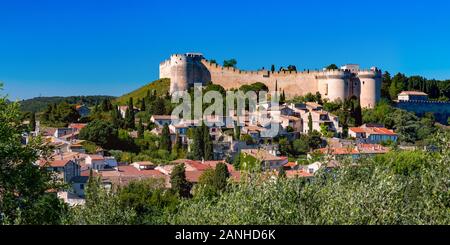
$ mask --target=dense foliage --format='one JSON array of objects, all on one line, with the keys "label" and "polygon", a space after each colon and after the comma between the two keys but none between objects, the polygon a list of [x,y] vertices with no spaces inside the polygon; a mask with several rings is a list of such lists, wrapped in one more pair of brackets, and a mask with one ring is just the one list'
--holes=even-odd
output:
[{"label": "dense foliage", "polygon": [[430,80],[420,76],[412,76],[408,77],[404,74],[400,73],[396,74],[393,78],[387,71],[383,76],[382,92],[382,96],[386,98],[390,98],[392,100],[396,100],[399,93],[406,90],[411,91],[421,91],[427,93],[431,99],[446,101],[450,100],[450,80],[438,80],[432,79]]},{"label": "dense foliage", "polygon": [[[182,201],[178,212],[170,216],[170,223],[175,224],[450,224],[450,194],[449,190],[450,166],[449,135],[440,135],[437,139],[442,144],[439,153],[421,152],[414,153],[419,159],[407,157],[407,152],[400,157],[396,157],[396,152],[388,155],[384,158],[366,159],[361,160],[358,167],[346,166],[331,172],[322,170],[312,182],[302,179],[268,179],[263,175],[248,175],[242,184],[229,184],[229,190],[216,199],[202,197]],[[409,162],[404,162],[409,160],[414,167],[409,167]]]},{"label": "dense foliage", "polygon": [[20,115],[19,104],[15,103],[7,103],[6,98],[0,96],[0,224],[59,224],[60,220],[67,208],[65,204],[53,193],[48,191],[58,188],[59,184],[55,182],[53,176],[48,173],[34,164],[37,161],[40,153],[45,158],[49,157],[50,149],[44,145],[42,139],[33,137],[28,145],[21,145],[21,138],[27,127],[22,126]]},{"label": "dense foliage", "polygon": [[382,101],[373,109],[364,110],[363,115],[363,123],[379,123],[384,125],[388,128],[394,129],[399,136],[400,141],[408,143],[414,143],[425,139],[434,133],[437,129],[434,125],[434,119],[431,117],[426,117],[420,118],[414,115],[414,113],[409,112],[390,106],[386,101]]},{"label": "dense foliage", "polygon": [[23,112],[33,112],[35,113],[44,111],[48,106],[54,104],[58,104],[62,102],[65,102],[69,104],[83,104],[89,107],[92,107],[104,100],[110,100],[116,98],[112,96],[97,95],[93,96],[80,96],[58,97],[38,97],[30,99],[20,101],[20,110]]},{"label": "dense foliage", "polygon": [[66,102],[62,102],[57,104],[48,105],[47,109],[44,112],[41,117],[41,120],[45,125],[55,127],[62,127],[66,126],[70,123],[77,122],[80,116],[75,107],[75,105],[69,104]]}]

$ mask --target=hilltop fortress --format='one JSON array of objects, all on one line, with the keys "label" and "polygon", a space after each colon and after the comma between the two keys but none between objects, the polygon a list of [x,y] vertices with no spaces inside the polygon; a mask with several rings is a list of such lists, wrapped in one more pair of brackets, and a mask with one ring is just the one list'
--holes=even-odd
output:
[{"label": "hilltop fortress", "polygon": [[324,97],[332,101],[348,98],[355,96],[360,99],[362,108],[373,108],[379,100],[381,96],[382,71],[374,67],[367,70],[360,69],[358,65],[346,65],[337,70],[308,71],[278,71],[272,72],[267,70],[249,71],[243,71],[235,68],[223,67],[215,63],[212,63],[204,58],[202,54],[196,53],[189,53],[185,54],[174,54],[167,60],[160,64],[160,78],[171,78],[170,93],[186,90],[196,83],[200,83],[205,84],[209,82],[220,85],[226,89],[238,88],[243,85],[259,82],[264,83],[271,91],[275,90],[275,83],[280,91],[284,90],[287,97],[289,98],[310,93],[314,94],[318,92]]}]

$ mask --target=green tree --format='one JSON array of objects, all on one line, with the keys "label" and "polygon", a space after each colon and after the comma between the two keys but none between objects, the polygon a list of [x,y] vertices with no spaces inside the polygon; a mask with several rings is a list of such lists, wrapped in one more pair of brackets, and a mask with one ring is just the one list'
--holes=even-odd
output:
[{"label": "green tree", "polygon": [[192,159],[195,160],[202,160],[202,159],[204,156],[204,143],[203,132],[201,127],[195,127],[193,131],[193,142],[191,146],[192,155]]},{"label": "green tree", "polygon": [[225,67],[229,67],[236,68],[237,62],[235,59],[232,59],[228,60],[224,60],[223,65]]},{"label": "green tree", "polygon": [[[46,159],[50,158],[51,149],[44,144],[43,140],[39,137],[32,138],[27,145],[21,145],[21,135],[27,129],[22,124],[19,104],[14,102],[10,104],[5,97],[0,96],[0,224],[59,224],[63,215],[65,215],[67,208],[65,204],[50,191],[61,188],[54,180],[53,176],[49,173],[44,168],[40,168],[34,164],[39,158]],[[0,83],[0,89],[3,87]]]},{"label": "green tree", "polygon": [[36,129],[36,120],[35,113],[31,113],[30,124],[30,129],[31,131],[35,131]]},{"label": "green tree", "polygon": [[123,124],[124,124],[123,119],[120,112],[119,111],[117,107],[113,107],[115,108],[112,108],[111,113],[112,124],[113,124],[115,128],[122,128]]},{"label": "green tree", "polygon": [[389,92],[391,100],[393,100],[397,99],[398,95],[400,92],[405,90],[408,82],[408,78],[403,74],[399,73],[392,78],[391,84],[389,88]]},{"label": "green tree", "polygon": [[323,104],[322,97],[320,93],[321,92],[316,92],[315,97],[316,98],[315,101],[319,104]]},{"label": "green tree", "polygon": [[287,138],[281,138],[279,141],[279,145],[281,154],[286,155],[289,153],[290,149],[290,144]]},{"label": "green tree", "polygon": [[234,127],[234,138],[235,140],[239,140],[241,135],[241,126],[239,126],[237,122],[233,123],[235,124]]},{"label": "green tree", "polygon": [[121,205],[119,197],[114,191],[107,190],[102,185],[100,177],[94,177],[91,172],[85,193],[86,197],[86,202],[84,206],[77,206],[71,209],[70,215],[66,217],[64,223],[74,225],[126,225],[135,224],[138,217],[137,216],[135,210],[131,209],[124,209]]},{"label": "green tree", "polygon": [[160,145],[160,149],[165,150],[169,152],[171,152],[172,146],[171,138],[170,133],[169,127],[166,123],[163,127],[162,132]]},{"label": "green tree", "polygon": [[146,110],[146,104],[145,99],[146,98],[142,99],[141,104],[141,108],[139,109],[143,112],[147,111]]},{"label": "green tree", "polygon": [[209,128],[203,123],[202,128],[203,139],[204,151],[204,157],[203,155],[204,160],[213,160],[214,158],[213,147],[213,143],[209,132]]},{"label": "green tree", "polygon": [[271,72],[274,73],[276,69],[274,64],[272,64],[271,67]]},{"label": "green tree", "polygon": [[280,104],[284,104],[286,102],[286,98],[285,91],[283,90],[281,95],[280,98]]},{"label": "green tree", "polygon": [[177,195],[171,191],[164,189],[164,179],[151,178],[143,180],[130,182],[128,185],[118,190],[117,194],[121,204],[121,208],[125,210],[134,210],[136,213],[136,223],[149,225],[156,224],[167,224],[167,215],[174,213],[179,202]]},{"label": "green tree", "polygon": [[309,140],[308,136],[302,134],[299,139],[294,140],[293,143],[293,149],[296,154],[304,154],[308,153],[310,149]]},{"label": "green tree", "polygon": [[173,148],[173,152],[177,154],[178,155],[180,151],[181,149],[182,151],[183,146],[181,137],[180,137],[177,133],[176,138],[175,144]]},{"label": "green tree", "polygon": [[224,191],[227,185],[228,178],[230,177],[230,173],[229,173],[227,165],[224,163],[218,163],[216,166],[214,173],[214,184],[213,184],[217,191]]},{"label": "green tree", "polygon": [[310,147],[310,148],[315,149],[319,149],[322,144],[322,140],[321,135],[317,130],[313,130],[312,132],[308,134],[308,143]]},{"label": "green tree", "polygon": [[172,171],[170,177],[171,189],[181,197],[190,197],[190,192],[191,186],[189,182],[187,182],[185,172],[185,168],[184,164],[180,164],[176,166],[175,166]]},{"label": "green tree", "polygon": [[240,169],[241,161],[240,162],[241,158],[240,160],[241,154],[240,150],[236,155],[233,160],[233,164],[234,168],[238,170]]},{"label": "green tree", "polygon": [[327,65],[326,70],[338,70],[339,69],[337,65],[336,64],[332,64],[328,66]]},{"label": "green tree", "polygon": [[138,138],[142,138],[144,135],[144,128],[141,117],[138,122],[137,130],[137,134]]},{"label": "green tree", "polygon": [[128,129],[134,129],[135,127],[135,115],[133,102],[133,98],[131,97],[129,98],[128,107],[125,114],[125,128]]},{"label": "green tree", "polygon": [[309,113],[308,118],[308,132],[309,134],[312,133],[313,129],[313,122],[311,113]]},{"label": "green tree", "polygon": [[384,98],[390,99],[391,98],[389,90],[391,85],[392,80],[391,75],[390,73],[386,71],[383,75],[382,84],[381,92],[381,96]]},{"label": "green tree", "polygon": [[118,131],[111,122],[107,122],[102,120],[94,120],[85,127],[80,131],[80,139],[87,140],[93,142],[98,145],[106,149],[113,149],[120,143],[118,139]]},{"label": "green tree", "polygon": [[105,98],[104,100],[103,98],[101,105],[101,109],[103,112],[107,112],[111,110],[113,106],[112,105],[110,100]]}]

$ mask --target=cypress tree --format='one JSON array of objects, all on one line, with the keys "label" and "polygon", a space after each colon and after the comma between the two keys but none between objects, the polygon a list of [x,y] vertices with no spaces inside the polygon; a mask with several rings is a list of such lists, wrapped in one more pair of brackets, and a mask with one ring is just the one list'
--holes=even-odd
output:
[{"label": "cypress tree", "polygon": [[192,151],[193,152],[192,156],[193,160],[200,160],[203,158],[204,154],[204,148],[203,137],[202,128],[200,127],[196,127],[194,130],[193,138]]},{"label": "cypress tree", "polygon": [[204,149],[204,160],[213,160],[214,156],[213,151],[213,143],[211,139],[211,137],[209,133],[209,129],[204,123],[202,126],[202,130],[204,141],[203,139]]},{"label": "cypress tree", "polygon": [[103,99],[102,102],[101,106],[101,110],[104,112],[109,111],[108,101],[107,99]]},{"label": "cypress tree", "polygon": [[309,113],[308,118],[308,132],[309,134],[312,133],[313,129],[313,122],[311,113]]},{"label": "cypress tree", "polygon": [[283,90],[281,95],[280,98],[280,103],[284,104],[286,100],[285,93],[285,91]]},{"label": "cypress tree", "polygon": [[224,163],[218,163],[214,172],[214,180],[213,184],[216,190],[221,191],[225,190],[225,189],[227,185],[227,181],[230,175],[226,164]]},{"label": "cypress tree", "polygon": [[122,126],[122,117],[120,113],[118,108],[116,107],[114,108],[112,108],[111,113],[112,122],[115,128],[121,128]]},{"label": "cypress tree", "polygon": [[165,150],[171,152],[172,145],[171,143],[170,132],[169,128],[167,124],[165,124],[162,130],[162,134],[161,139],[160,149]]},{"label": "cypress tree", "polygon": [[140,118],[138,123],[137,130],[137,134],[138,138],[142,138],[144,135],[144,125],[143,127],[142,119]]},{"label": "cypress tree", "polygon": [[240,159],[241,154],[242,153],[238,152],[233,161],[233,165],[235,169],[239,170],[240,168],[240,162],[241,164]]},{"label": "cypress tree", "polygon": [[276,79],[275,86],[275,91],[277,95],[278,92],[278,86],[277,81]]},{"label": "cypress tree", "polygon": [[241,127],[237,124],[239,123],[235,123],[234,130],[234,139],[236,140],[240,140]]},{"label": "cypress tree", "polygon": [[35,131],[36,129],[36,120],[35,113],[33,113],[31,114],[30,123],[30,129],[31,131]]},{"label": "cypress tree", "polygon": [[355,123],[356,126],[361,126],[363,122],[362,115],[362,109],[360,104],[359,101],[355,101],[356,105],[354,109],[354,113]]},{"label": "cypress tree", "polygon": [[181,150],[183,146],[182,145],[181,138],[177,133],[176,138],[176,140],[175,144],[173,148],[173,152],[177,154],[178,154],[180,150]]},{"label": "cypress tree", "polygon": [[175,166],[171,173],[170,177],[171,189],[180,195],[180,197],[190,197],[190,185],[188,181],[187,183],[185,172],[185,168],[184,164],[180,164],[176,166]]},{"label": "cypress tree", "polygon": [[125,128],[130,129],[134,129],[135,127],[135,115],[134,110],[133,99],[131,96],[128,103],[128,108],[125,114]]},{"label": "cypress tree", "polygon": [[142,99],[141,104],[141,108],[140,108],[142,112],[145,112],[146,110],[146,104],[145,99]]}]

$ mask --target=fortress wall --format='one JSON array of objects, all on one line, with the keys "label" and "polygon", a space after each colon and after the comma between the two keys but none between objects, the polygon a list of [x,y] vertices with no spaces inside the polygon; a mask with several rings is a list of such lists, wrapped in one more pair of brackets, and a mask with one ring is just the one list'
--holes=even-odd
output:
[{"label": "fortress wall", "polygon": [[226,89],[238,88],[243,85],[259,82],[264,83],[269,89],[271,91],[275,90],[275,83],[277,82],[279,90],[284,90],[287,97],[291,97],[299,95],[303,95],[309,92],[314,93],[318,92],[318,86],[316,76],[320,73],[312,72],[275,72],[273,73],[269,71],[242,71],[238,69],[230,68],[226,68],[216,64],[212,64],[205,60],[202,61],[211,74],[211,81],[216,84],[223,86]]},{"label": "fortress wall", "polygon": [[396,105],[398,108],[416,113],[419,117],[425,115],[425,113],[430,112],[434,113],[435,117],[437,121],[443,124],[447,124],[447,121],[450,116],[450,102],[428,101],[399,101]]},{"label": "fortress wall", "polygon": [[170,92],[188,89],[194,83],[200,83],[204,84],[211,81],[216,84],[220,85],[226,89],[231,89],[258,82],[264,83],[271,91],[275,91],[275,84],[277,83],[279,91],[284,91],[287,97],[301,96],[310,93],[314,94],[320,92],[323,98],[327,98],[332,101],[339,99],[349,98],[353,95],[360,98],[362,107],[373,107],[379,100],[381,96],[381,71],[367,70],[359,70],[355,77],[350,71],[344,70],[313,71],[291,72],[287,71],[271,72],[266,70],[254,71],[243,71],[233,68],[226,68],[210,62],[199,55],[194,54],[190,55],[175,54],[165,61],[160,64],[160,78],[171,78]]}]

